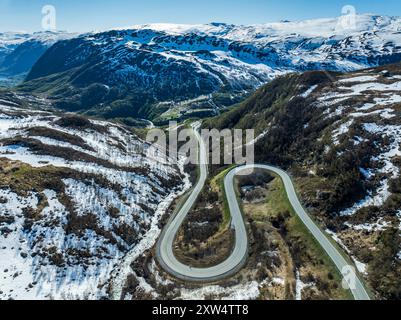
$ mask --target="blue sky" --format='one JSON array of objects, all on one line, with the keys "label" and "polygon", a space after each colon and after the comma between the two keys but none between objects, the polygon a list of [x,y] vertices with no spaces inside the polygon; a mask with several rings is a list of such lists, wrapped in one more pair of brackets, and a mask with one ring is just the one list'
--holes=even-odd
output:
[{"label": "blue sky", "polygon": [[0,0],[0,31],[37,31],[41,29],[41,10],[44,5],[50,4],[55,6],[57,10],[57,26],[58,30],[82,31],[100,30],[136,24],[160,22],[185,23],[197,23],[222,22],[240,24],[246,24],[270,22],[282,20],[299,20],[313,18],[340,16],[343,5],[354,5],[358,13],[373,13],[389,15],[401,15],[401,0],[357,0],[351,1],[331,0],[327,1],[321,0],[201,0],[197,1],[185,0],[85,0]]}]

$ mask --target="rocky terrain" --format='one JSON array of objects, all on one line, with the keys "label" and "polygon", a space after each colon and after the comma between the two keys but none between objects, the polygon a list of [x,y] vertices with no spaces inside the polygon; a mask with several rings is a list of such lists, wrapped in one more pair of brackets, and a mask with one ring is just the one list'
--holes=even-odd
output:
[{"label": "rocky terrain", "polygon": [[40,110],[48,107],[44,101],[31,100],[11,94],[1,93],[0,100],[0,254],[1,266],[0,299],[98,299],[108,297],[112,286],[116,287],[115,281],[124,276],[124,271],[121,267],[125,255],[144,252],[160,231],[157,224],[166,207],[182,192],[188,188],[189,183],[180,163],[164,163],[159,156],[159,151],[138,138],[131,130],[116,124],[92,120],[72,115],[62,115]]},{"label": "rocky terrain", "polygon": [[401,267],[400,254],[401,250],[400,233],[400,175],[400,146],[401,66],[396,64],[346,74],[340,73],[314,72],[287,75],[262,88],[253,96],[228,113],[205,124],[207,126],[226,128],[256,128],[257,134],[255,149],[257,161],[275,164],[288,169],[293,175],[305,205],[327,231],[351,256],[359,271],[368,281],[377,297],[395,299],[400,298],[398,275]]}]

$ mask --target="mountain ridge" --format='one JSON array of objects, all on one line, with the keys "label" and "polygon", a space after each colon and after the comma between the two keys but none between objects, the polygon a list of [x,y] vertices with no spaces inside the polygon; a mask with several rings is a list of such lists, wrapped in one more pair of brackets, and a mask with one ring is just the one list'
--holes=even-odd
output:
[{"label": "mountain ridge", "polygon": [[4,82],[5,86],[10,86],[23,80],[32,67],[45,52],[50,47],[59,40],[71,38],[76,35],[60,31],[61,32],[55,32],[47,31],[45,32],[26,33],[20,32],[8,32],[0,33],[0,78],[5,78],[0,85]]},{"label": "mountain ridge", "polygon": [[[176,119],[217,114],[267,82],[284,73],[310,70],[351,71],[398,61],[401,56],[401,18],[366,15],[356,16],[355,28],[349,28],[341,22],[343,18],[326,19],[247,26],[238,26],[222,24],[192,25],[157,24],[137,26],[132,29],[120,29],[96,33],[88,33],[73,39],[58,42],[45,52],[34,66],[21,87],[25,90],[46,93],[48,85],[58,90],[49,94],[62,109],[99,114],[105,117],[126,116],[146,118],[160,122]],[[102,86],[112,90],[112,97],[105,92],[93,105],[87,106],[77,98],[92,85]],[[203,96],[202,102],[195,106],[185,102]]]}]

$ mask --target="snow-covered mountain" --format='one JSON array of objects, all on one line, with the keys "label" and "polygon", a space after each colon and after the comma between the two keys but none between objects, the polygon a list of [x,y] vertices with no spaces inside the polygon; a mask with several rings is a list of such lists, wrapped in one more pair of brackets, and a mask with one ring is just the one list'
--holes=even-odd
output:
[{"label": "snow-covered mountain", "polygon": [[37,110],[38,106],[47,107],[43,101],[1,93],[0,100],[0,258],[1,264],[0,299],[91,299],[105,297],[112,277],[120,269],[125,254],[140,254],[152,246],[160,231],[158,224],[161,216],[173,200],[190,185],[180,163],[165,163],[158,158],[159,151],[146,143],[125,127],[111,123],[91,120],[71,115],[58,115],[50,112]]},{"label": "snow-covered mountain", "polygon": [[11,32],[4,33],[0,33],[0,77],[10,82],[15,78],[22,80],[41,56],[48,48],[59,40],[66,39],[76,36],[76,34],[71,34],[63,32],[39,32],[31,34],[27,33]]},{"label": "snow-covered mountain", "polygon": [[[274,67],[294,69],[311,69],[313,64],[317,66],[321,65],[335,70],[346,71],[382,63],[381,57],[386,57],[391,60],[390,56],[399,53],[401,38],[401,18],[370,15],[355,15],[355,22],[348,22],[349,17],[343,17],[328,19],[320,19],[295,22],[287,22],[271,23],[260,25],[240,26],[214,23],[207,25],[189,25],[155,24],[140,26],[134,26],[133,29],[158,31],[181,37],[190,34],[196,34],[202,37],[213,37],[225,39],[231,42],[252,44],[252,46],[245,49],[240,59],[246,60],[244,53],[248,53],[252,61],[248,62],[260,62]],[[272,49],[276,55],[268,56],[263,55],[265,49]],[[217,46],[212,43],[206,50],[215,50]],[[358,59],[358,57],[368,57],[367,61]],[[182,40],[188,45],[188,41]],[[190,43],[189,47],[194,47]]]},{"label": "snow-covered mountain", "polygon": [[[27,78],[28,82],[27,90],[47,91],[50,83],[53,91],[56,86],[56,94],[52,94],[64,109],[94,112],[107,117],[122,116],[136,116],[164,119],[215,113],[221,108],[236,101],[235,97],[242,96],[283,73],[307,70],[323,70],[349,71],[399,61],[401,56],[401,18],[369,15],[357,15],[354,23],[349,23],[346,17],[295,22],[284,22],[259,25],[240,26],[215,23],[200,25],[149,24],[98,33],[85,34],[73,39],[59,42],[48,50],[33,67]],[[91,106],[86,105],[78,99],[83,90],[95,83],[106,87]],[[193,99],[198,99],[197,105],[192,104]]]}]

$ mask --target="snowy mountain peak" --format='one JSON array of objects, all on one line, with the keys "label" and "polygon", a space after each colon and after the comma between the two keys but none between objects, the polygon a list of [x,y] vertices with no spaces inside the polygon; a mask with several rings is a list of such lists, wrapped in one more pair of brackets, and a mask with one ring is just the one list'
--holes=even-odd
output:
[{"label": "snowy mountain peak", "polygon": [[58,41],[73,38],[79,35],[76,33],[70,33],[62,31],[41,31],[32,33],[18,32],[6,32],[0,33],[0,47],[5,47],[9,45],[18,45],[23,43],[27,41],[39,41],[45,43],[52,44]]},{"label": "snowy mountain peak", "polygon": [[164,23],[137,25],[123,29],[128,30],[130,29],[137,30],[149,29],[170,34],[178,34],[183,35],[192,33],[213,36],[217,35],[224,36],[229,39],[241,41],[250,41],[255,40],[255,34],[258,38],[276,35],[286,36],[295,34],[298,35],[314,37],[328,37],[338,35],[349,35],[354,33],[372,31],[383,29],[391,31],[397,31],[401,30],[401,18],[397,17],[383,16],[371,14],[360,14],[353,17],[347,16],[343,16],[332,18],[328,18],[312,19],[300,21],[288,21],[288,20],[263,24],[247,25],[234,25],[230,24],[213,22],[208,24],[178,24]]},{"label": "snowy mountain peak", "polygon": [[[28,81],[63,73],[65,82],[56,82],[62,95],[57,95],[58,103],[63,109],[87,111],[91,108],[95,114],[110,117],[136,117],[164,121],[174,118],[214,115],[246,94],[284,73],[311,70],[350,71],[399,61],[401,57],[401,18],[365,14],[352,17],[347,16],[291,22],[281,22],[256,25],[233,25],[221,23],[197,24],[149,24],[97,33],[85,34],[73,39],[57,43],[42,55],[42,48],[37,52],[42,56],[33,66],[26,79]],[[98,93],[89,105],[76,98],[77,94],[92,90]],[[43,92],[48,86],[48,82],[43,89],[41,80],[27,85]],[[200,97],[204,100],[195,108],[186,102]],[[112,107],[104,109],[103,104]],[[106,92],[105,87],[112,89]],[[17,64],[15,70],[21,65]]]}]

